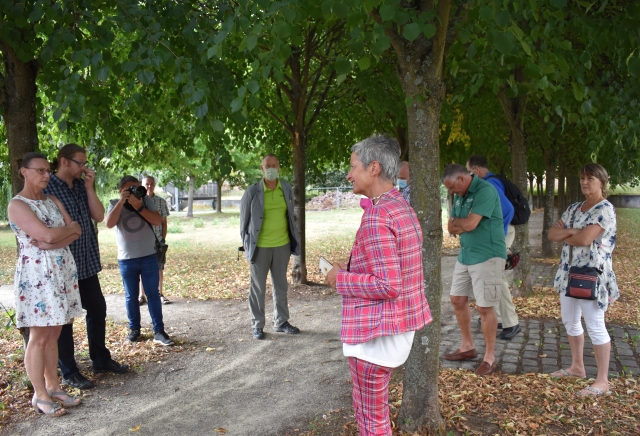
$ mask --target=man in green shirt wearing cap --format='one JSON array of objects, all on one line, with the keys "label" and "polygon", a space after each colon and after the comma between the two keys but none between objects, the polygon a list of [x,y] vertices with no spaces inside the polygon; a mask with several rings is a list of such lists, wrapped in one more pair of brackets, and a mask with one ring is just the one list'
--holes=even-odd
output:
[{"label": "man in green shirt wearing cap", "polygon": [[266,278],[269,271],[271,272],[274,307],[274,331],[297,335],[301,331],[290,324],[287,298],[288,286],[286,275],[291,254],[300,255],[299,235],[294,219],[294,200],[291,186],[278,178],[280,166],[277,156],[270,154],[264,157],[261,166],[263,177],[260,181],[248,187],[241,200],[240,213],[240,232],[246,257],[251,263],[251,282],[249,300],[252,324],[252,334],[255,339],[264,339]]},{"label": "man in green shirt wearing cap", "polygon": [[483,361],[476,371],[477,376],[491,374],[497,366],[494,352],[497,327],[496,311],[499,307],[502,283],[502,276],[507,256],[501,206],[499,196],[496,190],[491,184],[472,174],[463,165],[451,164],[443,169],[442,180],[445,186],[454,196],[454,201],[448,224],[448,233],[459,235],[461,248],[454,270],[450,296],[461,331],[462,345],[452,353],[444,355],[445,359],[454,361],[472,359],[477,356],[471,332],[471,314],[468,303],[469,296],[474,297],[482,322],[482,329],[485,342],[485,352]]}]

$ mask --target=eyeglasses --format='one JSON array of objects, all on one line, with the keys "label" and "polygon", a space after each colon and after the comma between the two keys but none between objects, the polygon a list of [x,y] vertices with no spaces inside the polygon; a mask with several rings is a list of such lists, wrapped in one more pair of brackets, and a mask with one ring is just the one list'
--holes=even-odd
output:
[{"label": "eyeglasses", "polygon": [[80,167],[85,167],[88,163],[87,161],[83,162],[80,162],[74,159],[70,158],[68,159],[74,162]]},{"label": "eyeglasses", "polygon": [[50,176],[52,174],[52,170],[49,168],[34,168],[26,167],[26,169],[31,169],[37,171],[37,172],[39,175],[43,175],[47,172]]}]

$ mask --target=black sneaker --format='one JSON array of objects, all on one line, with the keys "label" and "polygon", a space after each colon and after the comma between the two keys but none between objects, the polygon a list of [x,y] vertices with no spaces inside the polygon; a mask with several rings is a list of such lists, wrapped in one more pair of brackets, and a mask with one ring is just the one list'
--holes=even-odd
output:
[{"label": "black sneaker", "polygon": [[252,331],[253,338],[256,339],[261,340],[265,338],[265,336],[262,328],[253,328]]},{"label": "black sneaker", "polygon": [[154,334],[154,338],[152,342],[160,344],[164,346],[169,346],[174,345],[174,343],[167,334],[164,330],[158,332]]},{"label": "black sneaker", "polygon": [[171,301],[165,297],[165,296],[161,294],[160,297],[161,303],[165,305],[171,303]]},{"label": "black sneaker", "polygon": [[129,342],[135,342],[139,339],[140,335],[140,329],[131,329],[129,335],[128,335],[126,340]]},{"label": "black sneaker", "polygon": [[278,327],[274,327],[274,331],[277,332],[283,332],[289,334],[296,334],[300,333],[300,330],[296,327],[293,326],[287,321]]},{"label": "black sneaker", "polygon": [[93,373],[106,373],[121,374],[126,373],[129,369],[129,365],[125,364],[120,364],[111,359],[108,364],[104,366],[98,367],[93,366]]},{"label": "black sneaker", "polygon": [[73,375],[68,378],[62,378],[62,385],[66,385],[75,388],[83,390],[92,388],[96,385],[92,381],[83,376],[81,373],[76,373],[78,374]]},{"label": "black sneaker", "polygon": [[511,340],[514,337],[519,333],[521,332],[521,328],[519,324],[516,324],[515,326],[504,329],[500,335],[499,334],[499,339],[507,340]]}]

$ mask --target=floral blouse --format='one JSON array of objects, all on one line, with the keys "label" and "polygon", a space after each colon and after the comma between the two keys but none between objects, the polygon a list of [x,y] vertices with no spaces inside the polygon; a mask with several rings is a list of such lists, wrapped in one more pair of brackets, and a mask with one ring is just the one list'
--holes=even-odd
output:
[{"label": "floral blouse", "polygon": [[[599,278],[597,286],[597,301],[599,308],[606,311],[609,305],[618,299],[620,294],[612,264],[612,253],[615,247],[617,226],[615,208],[609,201],[603,200],[584,213],[580,209],[585,202],[573,203],[562,215],[562,219],[565,224],[565,228],[575,228],[582,229],[589,225],[597,224],[603,228],[604,232],[594,240],[590,246],[574,246],[573,251],[572,266],[585,267],[594,267],[603,271]],[[564,244],[558,270],[555,279],[554,285],[560,293],[565,293],[568,281],[569,266],[568,264],[570,245]],[[571,221],[574,211],[576,211],[573,226],[571,226]]]}]

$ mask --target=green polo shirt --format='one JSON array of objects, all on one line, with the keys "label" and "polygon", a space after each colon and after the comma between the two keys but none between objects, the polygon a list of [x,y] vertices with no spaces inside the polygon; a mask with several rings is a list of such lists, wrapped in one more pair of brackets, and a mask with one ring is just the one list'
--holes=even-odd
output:
[{"label": "green polo shirt", "polygon": [[503,224],[503,218],[499,195],[493,185],[478,177],[474,176],[465,197],[455,195],[453,204],[452,217],[467,218],[470,212],[482,216],[479,224],[473,231],[462,233],[459,238],[461,247],[457,261],[464,265],[475,265],[496,257],[507,259],[507,254]]},{"label": "green polo shirt", "polygon": [[288,230],[287,207],[286,200],[279,179],[276,186],[273,190],[268,189],[263,178],[264,200],[264,212],[262,224],[258,237],[257,246],[264,248],[280,247],[289,243],[290,241]]}]

